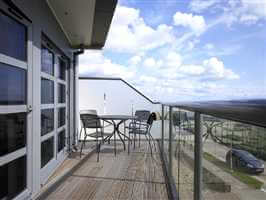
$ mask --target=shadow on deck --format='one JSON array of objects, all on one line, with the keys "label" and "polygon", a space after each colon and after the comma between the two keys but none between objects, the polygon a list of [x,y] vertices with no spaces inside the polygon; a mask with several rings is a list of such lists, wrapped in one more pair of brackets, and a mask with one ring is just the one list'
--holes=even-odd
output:
[{"label": "shadow on deck", "polygon": [[[57,187],[43,199],[52,200],[58,200],[70,199],[77,200],[90,199],[99,200],[112,199],[119,200],[132,199],[130,200],[158,199],[163,200],[168,199],[166,186],[160,156],[157,150],[151,157],[147,142],[143,141],[142,140],[140,148],[138,145],[134,151],[132,148],[129,156],[121,144],[117,144],[117,155],[114,156],[113,145],[104,145],[101,150],[99,163],[97,160],[97,154],[93,153],[88,157],[85,160],[78,168],[71,172],[64,181],[57,185]],[[60,172],[67,165],[63,163],[57,171]],[[71,159],[79,159],[74,153],[73,158],[68,158],[68,162],[71,162]]]}]

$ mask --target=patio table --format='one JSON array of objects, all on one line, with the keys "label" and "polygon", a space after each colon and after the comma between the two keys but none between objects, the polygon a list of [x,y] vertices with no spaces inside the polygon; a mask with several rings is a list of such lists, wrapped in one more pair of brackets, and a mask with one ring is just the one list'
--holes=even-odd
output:
[{"label": "patio table", "polygon": [[[114,143],[115,147],[114,151],[116,156],[116,134],[118,135],[123,144],[124,148],[124,150],[126,149],[125,142],[121,136],[121,135],[128,139],[129,143],[130,142],[130,138],[123,133],[119,130],[120,125],[124,123],[125,121],[130,120],[134,120],[138,118],[136,116],[126,115],[99,115],[98,117],[102,120],[112,124],[114,129],[112,135],[106,138],[105,140],[107,140],[114,136]],[[128,150],[129,152],[129,149]]]}]

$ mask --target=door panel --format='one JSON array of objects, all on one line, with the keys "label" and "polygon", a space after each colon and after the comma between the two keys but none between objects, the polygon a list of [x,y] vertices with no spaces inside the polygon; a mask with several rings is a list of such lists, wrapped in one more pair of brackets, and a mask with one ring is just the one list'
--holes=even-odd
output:
[{"label": "door panel", "polygon": [[68,67],[69,65],[68,60],[54,44],[45,36],[43,36],[41,59],[42,60],[41,87],[41,138],[40,142],[41,150],[41,182],[45,183],[47,179],[55,169],[64,159],[66,157],[65,144],[66,139],[65,138],[68,131],[68,123],[67,119],[68,109],[68,80],[69,82],[68,73]]},{"label": "door panel", "polygon": [[32,171],[31,170],[31,146],[30,146],[32,138],[31,130],[32,120],[32,116],[31,112],[28,112],[28,108],[32,106],[32,64],[31,60],[32,48],[32,30],[31,25],[21,21],[11,14],[5,6],[1,4],[0,7],[0,25],[1,29],[0,34],[0,168],[1,184],[0,199],[11,199],[18,196],[23,196],[31,190]]}]

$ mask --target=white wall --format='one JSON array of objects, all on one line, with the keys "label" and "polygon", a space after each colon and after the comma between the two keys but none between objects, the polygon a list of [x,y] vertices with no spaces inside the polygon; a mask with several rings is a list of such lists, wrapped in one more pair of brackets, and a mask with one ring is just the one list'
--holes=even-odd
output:
[{"label": "white wall", "polygon": [[[89,80],[79,79],[79,110],[93,109],[97,110],[98,114],[104,114],[104,92],[106,95],[106,114],[123,114],[132,115],[132,105],[134,114],[136,110],[144,110],[142,109],[159,112],[160,110],[160,106],[155,104],[150,103],[150,102],[131,88],[123,82],[118,80]],[[155,122],[153,129],[156,133],[152,134],[156,137],[160,135],[159,127]]]}]

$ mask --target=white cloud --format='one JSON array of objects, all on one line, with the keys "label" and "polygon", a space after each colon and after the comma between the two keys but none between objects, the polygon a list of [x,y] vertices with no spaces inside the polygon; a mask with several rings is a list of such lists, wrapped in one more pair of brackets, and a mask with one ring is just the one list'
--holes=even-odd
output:
[{"label": "white cloud", "polygon": [[243,7],[245,10],[247,12],[252,15],[257,16],[257,17],[266,19],[266,0],[241,0]]},{"label": "white cloud", "polygon": [[185,74],[188,75],[197,76],[202,75],[205,71],[204,67],[200,65],[182,65],[179,70],[180,72]]},{"label": "white cloud", "polygon": [[223,23],[230,27],[235,23],[250,25],[256,24],[259,20],[266,20],[266,0],[231,0],[229,1],[228,2],[228,6],[223,8],[224,12],[224,13],[213,22],[211,26],[218,24]]},{"label": "white cloud", "polygon": [[158,82],[158,79],[154,77],[146,75],[141,75],[143,76],[140,76],[139,80],[145,83],[154,83]]},{"label": "white cloud", "polygon": [[111,49],[118,52],[131,53],[136,53],[140,51],[144,51],[153,49],[162,46],[166,44],[171,44],[175,39],[175,38],[172,32],[172,27],[165,24],[161,24],[154,28],[147,25],[142,17],[140,17],[139,10],[134,8],[131,8],[123,6],[118,6],[116,9],[106,44],[106,49]]},{"label": "white cloud", "polygon": [[200,13],[203,11],[204,11],[212,6],[218,2],[217,0],[194,0],[190,2],[189,7],[191,10],[191,11],[195,12]]},{"label": "white cloud", "polygon": [[240,18],[240,22],[241,22],[245,24],[251,25],[256,23],[257,22],[259,18],[257,16],[248,14],[246,15],[242,15]]},{"label": "white cloud", "polygon": [[190,13],[191,14],[186,13],[176,12],[174,16],[173,17],[174,21],[174,25],[179,26],[189,27],[194,33],[198,36],[205,31],[206,27],[206,25],[204,17],[199,15],[194,15]]},{"label": "white cloud", "polygon": [[131,57],[129,61],[130,64],[132,65],[136,65],[140,63],[142,59],[141,56],[136,55],[136,56]]},{"label": "white cloud", "polygon": [[154,59],[152,58],[148,58],[144,60],[143,64],[145,67],[149,67],[150,68],[155,67],[156,63]]},{"label": "white cloud", "polygon": [[239,75],[238,75],[231,70],[232,69],[225,68],[224,64],[222,61],[215,57],[213,57],[209,59],[203,61],[203,65],[205,68],[204,76],[208,79],[212,79],[216,80],[223,79],[227,79],[231,80],[235,79],[239,79]]},{"label": "white cloud", "polygon": [[180,66],[182,62],[182,58],[180,54],[176,53],[177,52],[170,51],[167,55],[165,62],[166,66],[173,67],[178,67]]},{"label": "white cloud", "polygon": [[208,43],[204,45],[204,49],[210,50],[214,49],[214,45],[212,43]]},{"label": "white cloud", "polygon": [[119,64],[113,63],[111,60],[104,57],[101,51],[86,51],[81,57],[80,55],[79,66],[79,70],[81,75],[86,76],[98,76],[115,77],[119,77],[127,79],[131,79],[135,74],[135,71],[130,68],[124,66]]}]

